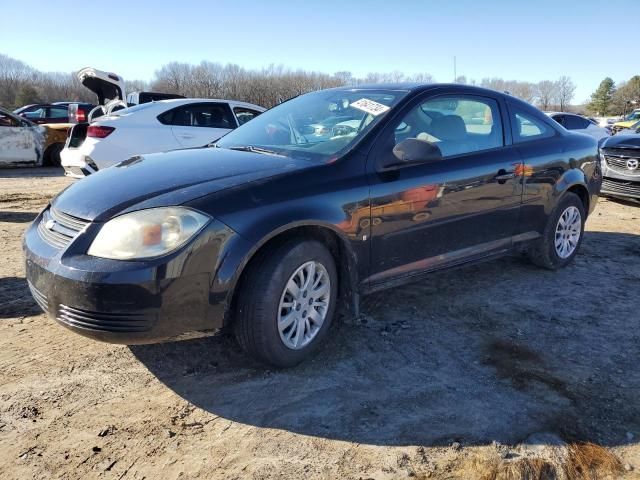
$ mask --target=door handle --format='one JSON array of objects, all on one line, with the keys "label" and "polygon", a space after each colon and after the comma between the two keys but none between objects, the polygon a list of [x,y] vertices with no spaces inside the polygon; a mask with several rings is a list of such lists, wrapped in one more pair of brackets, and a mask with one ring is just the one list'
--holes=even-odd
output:
[{"label": "door handle", "polygon": [[186,134],[180,134],[179,137],[185,139],[191,139],[196,137],[194,135]]},{"label": "door handle", "polygon": [[501,184],[504,184],[507,180],[515,178],[515,172],[511,171],[507,171],[504,169],[500,169],[497,175],[493,178],[496,180]]}]

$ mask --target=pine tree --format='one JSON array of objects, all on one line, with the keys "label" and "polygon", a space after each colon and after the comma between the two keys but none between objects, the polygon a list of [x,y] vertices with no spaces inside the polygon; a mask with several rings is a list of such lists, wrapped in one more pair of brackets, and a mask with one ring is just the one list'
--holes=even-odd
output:
[{"label": "pine tree", "polygon": [[615,94],[616,89],[614,81],[607,76],[600,84],[598,88],[591,96],[591,102],[587,105],[589,110],[597,115],[604,116],[608,115],[612,104],[613,95]]}]

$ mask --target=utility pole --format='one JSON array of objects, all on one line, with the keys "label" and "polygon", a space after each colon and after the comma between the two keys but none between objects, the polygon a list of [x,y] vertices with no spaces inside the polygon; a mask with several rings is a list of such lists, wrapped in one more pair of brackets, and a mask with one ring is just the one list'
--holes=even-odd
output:
[{"label": "utility pole", "polygon": [[454,55],[453,60],[454,77],[453,82],[456,83],[457,81],[457,76],[456,59],[456,55],[455,57]]}]

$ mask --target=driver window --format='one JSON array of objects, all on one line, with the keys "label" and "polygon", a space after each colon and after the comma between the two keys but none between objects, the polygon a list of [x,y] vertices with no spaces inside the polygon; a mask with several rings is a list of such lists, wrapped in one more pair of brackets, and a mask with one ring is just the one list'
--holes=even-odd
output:
[{"label": "driver window", "polygon": [[504,145],[502,125],[498,104],[495,100],[489,98],[461,97],[450,96],[431,99],[416,106],[399,121],[395,130],[395,145],[409,138],[414,138],[434,144],[439,148],[444,158],[479,151],[501,147]]}]

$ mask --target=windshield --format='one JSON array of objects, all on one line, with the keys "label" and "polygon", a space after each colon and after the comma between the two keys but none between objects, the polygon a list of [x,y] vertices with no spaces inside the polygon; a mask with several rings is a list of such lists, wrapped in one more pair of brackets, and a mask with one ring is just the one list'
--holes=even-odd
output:
[{"label": "windshield", "polygon": [[640,118],[640,111],[635,111],[626,116],[626,120],[634,120]]},{"label": "windshield", "polygon": [[358,89],[351,90],[329,90],[314,92],[297,97],[269,110],[226,135],[215,144],[219,147],[237,149],[256,149],[290,157],[321,161],[336,158],[354,146],[400,99],[406,95],[407,91]]}]

